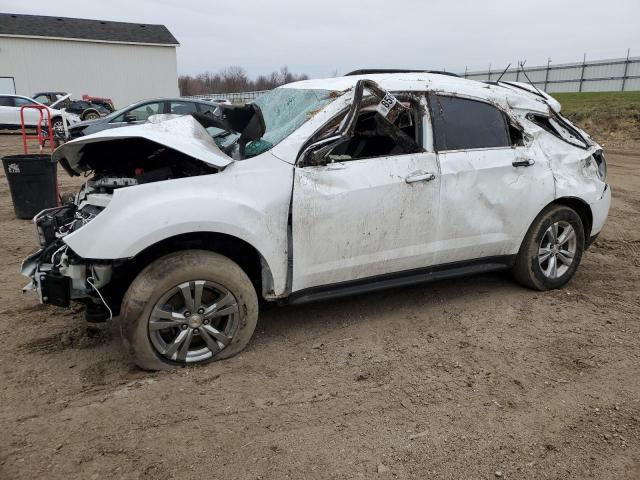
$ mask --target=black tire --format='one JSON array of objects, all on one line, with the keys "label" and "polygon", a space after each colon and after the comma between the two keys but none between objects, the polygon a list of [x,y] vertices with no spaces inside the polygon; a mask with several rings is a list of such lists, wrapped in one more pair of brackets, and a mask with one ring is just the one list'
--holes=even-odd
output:
[{"label": "black tire", "polygon": [[53,118],[51,123],[53,130],[53,137],[56,139],[61,139],[65,136],[63,119],[60,117],[57,117]]},{"label": "black tire", "polygon": [[[258,299],[254,286],[243,270],[232,260],[216,253],[200,250],[187,250],[167,255],[158,259],[146,267],[134,280],[124,296],[121,309],[121,332],[124,344],[134,362],[141,368],[147,370],[157,370],[174,368],[180,366],[205,363],[230,357],[243,350],[252,336],[257,323],[258,313]],[[234,296],[237,303],[237,315],[235,331],[228,344],[209,358],[191,363],[169,359],[158,350],[152,341],[149,326],[152,311],[158,302],[174,288],[186,282],[192,282],[198,280],[212,282],[223,287]]]},{"label": "black tire", "polygon": [[[585,243],[584,228],[580,216],[571,208],[561,205],[551,205],[541,212],[531,225],[522,243],[513,268],[513,275],[518,282],[527,287],[541,291],[560,288],[566,284],[574,275],[580,263]],[[546,275],[540,260],[539,254],[542,242],[547,240],[546,233],[555,224],[568,224],[573,228],[575,235],[575,250],[570,265],[559,263],[567,269],[555,278]]]},{"label": "black tire", "polygon": [[82,117],[82,121],[99,119],[100,115],[97,111],[93,110],[88,110],[83,113]]}]

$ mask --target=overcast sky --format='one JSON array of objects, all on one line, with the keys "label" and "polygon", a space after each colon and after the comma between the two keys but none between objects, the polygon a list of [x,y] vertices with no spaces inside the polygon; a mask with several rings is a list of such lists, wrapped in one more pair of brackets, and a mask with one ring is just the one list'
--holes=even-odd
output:
[{"label": "overcast sky", "polygon": [[495,0],[377,0],[359,1],[337,0],[249,0],[233,1],[181,0],[117,0],[99,1],[77,0],[0,0],[0,12],[51,15],[166,25],[182,45],[177,50],[179,74],[218,70],[231,65],[243,66],[251,77],[287,66],[290,70],[320,77],[364,67],[445,69],[456,72],[485,69],[491,64],[493,69],[504,68],[508,63],[526,59],[528,65],[544,64],[550,56],[553,63],[578,61],[585,52],[588,59],[623,57],[629,47],[632,55],[640,56],[640,0],[539,0],[526,2]]}]

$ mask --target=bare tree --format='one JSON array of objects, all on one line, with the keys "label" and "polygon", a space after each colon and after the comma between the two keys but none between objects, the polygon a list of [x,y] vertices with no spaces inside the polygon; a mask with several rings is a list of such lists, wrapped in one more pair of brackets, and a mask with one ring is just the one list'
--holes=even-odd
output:
[{"label": "bare tree", "polygon": [[181,95],[193,95],[219,93],[228,93],[261,90],[268,90],[284,84],[310,78],[305,74],[295,74],[290,71],[287,66],[283,66],[279,71],[274,71],[267,75],[260,75],[254,80],[250,79],[243,68],[239,66],[230,66],[216,73],[208,72],[201,73],[194,76],[188,75],[181,75],[179,78],[179,87]]}]

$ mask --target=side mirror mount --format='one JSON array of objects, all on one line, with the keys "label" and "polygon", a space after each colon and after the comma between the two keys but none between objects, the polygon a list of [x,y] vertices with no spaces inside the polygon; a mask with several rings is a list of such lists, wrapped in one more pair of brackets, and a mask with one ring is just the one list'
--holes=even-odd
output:
[{"label": "side mirror mount", "polygon": [[132,123],[137,121],[138,120],[136,116],[131,114],[125,114],[124,117],[124,121],[127,123]]},{"label": "side mirror mount", "polygon": [[302,166],[315,166],[326,165],[327,163],[326,155],[338,144],[345,140],[344,135],[336,134],[317,141],[306,147],[300,156],[298,162]]}]

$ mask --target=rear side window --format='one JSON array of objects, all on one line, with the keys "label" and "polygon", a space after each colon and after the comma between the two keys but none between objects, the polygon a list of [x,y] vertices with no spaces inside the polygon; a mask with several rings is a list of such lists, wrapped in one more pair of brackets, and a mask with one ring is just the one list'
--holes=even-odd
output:
[{"label": "rear side window", "polygon": [[0,106],[11,107],[15,106],[14,105],[13,98],[11,97],[0,97]]},{"label": "rear side window", "polygon": [[502,111],[491,105],[483,102],[461,98],[438,95],[429,95],[429,101],[434,133],[435,147],[437,151],[506,147],[510,147],[512,143],[509,132],[509,126]]},{"label": "rear side window", "polygon": [[34,102],[28,99],[23,98],[19,97],[14,97],[14,103],[16,107],[20,107],[24,105],[30,105],[34,104]]}]

